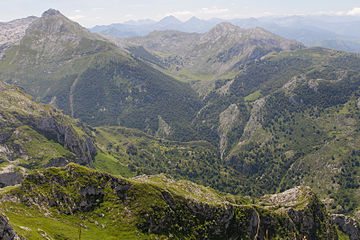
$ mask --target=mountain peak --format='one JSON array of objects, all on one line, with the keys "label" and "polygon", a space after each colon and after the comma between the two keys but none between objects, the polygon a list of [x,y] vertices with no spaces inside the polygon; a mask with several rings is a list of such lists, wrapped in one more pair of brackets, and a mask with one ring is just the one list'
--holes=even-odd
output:
[{"label": "mountain peak", "polygon": [[241,28],[234,25],[228,22],[222,22],[213,27],[207,34],[214,35],[223,35],[221,36],[231,33],[238,32],[242,30]]},{"label": "mountain peak", "polygon": [[174,16],[172,15],[168,15],[170,16],[167,16],[159,21],[162,23],[180,23],[181,21]]},{"label": "mountain peak", "polygon": [[60,11],[59,11],[55,9],[49,8],[51,9],[49,9],[42,14],[42,17],[47,16],[52,16],[61,14]]},{"label": "mountain peak", "polygon": [[236,29],[235,28],[237,29],[240,28],[228,22],[220,22],[222,23],[217,23],[219,24],[215,25],[215,28],[223,28],[225,29],[232,28]]},{"label": "mountain peak", "polygon": [[195,16],[191,17],[188,21],[187,19],[187,22],[197,21],[201,21],[201,19],[200,19]]},{"label": "mountain peak", "polygon": [[218,24],[211,30],[225,32],[232,32],[240,30],[240,27],[238,27],[228,22],[223,22]]}]

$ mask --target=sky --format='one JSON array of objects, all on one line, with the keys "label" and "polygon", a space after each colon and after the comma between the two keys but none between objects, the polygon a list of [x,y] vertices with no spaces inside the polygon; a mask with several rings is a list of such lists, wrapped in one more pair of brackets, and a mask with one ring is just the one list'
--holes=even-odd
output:
[{"label": "sky", "polygon": [[86,27],[91,27],[97,25],[104,25],[132,20],[148,19],[159,20],[164,17],[172,15],[183,21],[195,16],[202,19],[219,18],[227,19],[236,18],[243,18],[267,16],[302,15],[324,14],[339,15],[360,16],[360,0],[296,0],[0,0],[0,22],[4,22],[29,16],[39,16],[50,7],[61,11],[64,15]]}]

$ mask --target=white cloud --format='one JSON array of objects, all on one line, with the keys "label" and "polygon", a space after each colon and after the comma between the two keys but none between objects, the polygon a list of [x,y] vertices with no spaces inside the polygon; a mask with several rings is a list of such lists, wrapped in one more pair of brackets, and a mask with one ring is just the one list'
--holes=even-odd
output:
[{"label": "white cloud", "polygon": [[327,15],[340,16],[345,15],[348,13],[345,11],[321,11],[313,13],[313,15]]},{"label": "white cloud", "polygon": [[347,11],[321,11],[313,13],[315,15],[324,15],[341,16],[360,16],[360,7],[356,7],[352,9]]},{"label": "white cloud", "polygon": [[165,16],[174,16],[184,21],[188,19],[188,18],[192,16],[196,16],[202,18],[210,18],[216,16],[220,17],[224,17],[229,16],[225,14],[229,12],[229,9],[227,8],[221,8],[214,7],[210,8],[203,8],[195,10],[196,11],[184,10],[171,12],[161,16],[162,19]]},{"label": "white cloud", "polygon": [[179,16],[193,15],[194,13],[190,11],[175,11],[177,12],[173,12],[167,15],[175,15],[173,16],[181,15]]},{"label": "white cloud", "polygon": [[184,11],[180,11],[170,12],[164,15],[160,15],[156,16],[160,19],[163,18],[167,16],[174,16],[179,19],[183,21],[184,21],[190,17],[191,16],[199,15],[196,13],[198,12],[187,11],[189,10],[182,10]]},{"label": "white cloud", "polygon": [[83,15],[76,15],[74,16],[73,16],[68,17],[72,20],[77,20],[87,17]]},{"label": "white cloud", "polygon": [[360,8],[353,8],[353,9],[347,12],[347,15],[353,16],[358,15],[360,15]]},{"label": "white cloud", "polygon": [[137,18],[135,17],[137,16],[130,14],[126,14],[125,16],[124,14],[124,18],[129,19]]},{"label": "white cloud", "polygon": [[83,11],[78,9],[73,12],[79,13]]},{"label": "white cloud", "polygon": [[211,8],[203,8],[201,9],[204,14],[215,14],[213,15],[225,13],[229,11],[229,9],[227,8],[218,8],[215,7]]},{"label": "white cloud", "polygon": [[128,5],[128,7],[135,8],[139,8],[150,7],[148,5],[144,4],[130,4],[132,5]]}]

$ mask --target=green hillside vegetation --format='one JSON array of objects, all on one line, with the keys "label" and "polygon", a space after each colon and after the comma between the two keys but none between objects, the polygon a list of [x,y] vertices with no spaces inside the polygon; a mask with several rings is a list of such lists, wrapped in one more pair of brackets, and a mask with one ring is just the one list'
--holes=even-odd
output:
[{"label": "green hillside vegetation", "polygon": [[[4,213],[9,217],[11,225],[20,236],[30,239],[35,239],[45,237],[57,239],[97,239],[101,237],[107,239],[218,239],[252,239],[257,236],[263,238],[282,239],[291,237],[314,239],[332,239],[339,234],[331,223],[324,207],[313,192],[308,187],[297,188],[279,195],[267,196],[257,200],[224,194],[186,181],[176,182],[161,175],[131,179],[127,179],[88,169],[71,163],[65,168],[49,168],[45,170],[40,170],[28,176],[19,187],[12,188],[3,190],[0,194],[2,201],[0,211]],[[309,225],[303,227],[304,221],[308,221]]]},{"label": "green hillside vegetation", "polygon": [[[196,93],[192,90],[188,84],[180,82],[168,76],[137,59],[133,58],[123,50],[96,34],[91,33],[80,25],[71,21],[55,10],[49,10],[31,24],[19,44],[12,47],[5,54],[5,58],[0,61],[0,80],[22,86],[38,101],[54,104],[72,117],[78,118],[92,125],[120,125],[139,129],[154,134],[161,134],[165,137],[187,141],[200,138],[188,123],[201,105]],[[162,123],[166,123],[170,127],[164,132]]]},{"label": "green hillside vegetation", "polygon": [[[0,82],[0,162],[1,174],[10,172],[21,173],[25,171],[48,166],[64,166],[70,162],[74,162],[85,165],[92,166],[94,156],[96,155],[96,150],[91,139],[87,133],[88,129],[79,122],[65,115],[60,111],[50,105],[35,103],[30,96],[24,93],[21,88]],[[0,184],[4,184],[1,180]]]},{"label": "green hillside vegetation", "polygon": [[302,48],[303,45],[294,41],[288,40],[269,32],[262,28],[244,29],[235,26],[229,23],[224,22],[217,25],[207,32],[202,34],[194,33],[188,33],[176,31],[155,31],[146,36],[125,39],[124,42],[128,45],[127,49],[135,56],[157,67],[161,70],[175,77],[184,81],[199,80],[216,80],[222,78],[230,78],[238,72],[238,67],[246,63],[263,57],[270,53],[279,52],[285,50],[293,50]]},{"label": "green hillside vegetation", "polygon": [[356,213],[356,209],[359,205],[358,194],[355,189],[359,187],[359,173],[357,168],[358,122],[360,111],[358,104],[360,76],[358,72],[360,61],[357,55],[316,48],[275,55],[258,62],[249,64],[241,74],[236,78],[230,88],[232,93],[228,99],[235,98],[231,95],[245,97],[244,101],[249,101],[249,96],[260,90],[263,97],[262,104],[257,100],[251,104],[261,110],[252,112],[240,140],[236,139],[226,158],[227,163],[247,177],[249,181],[248,188],[239,189],[239,192],[254,195],[270,192],[282,191],[299,184],[306,184],[311,186],[326,199],[330,196],[329,203],[334,210],[345,213]]},{"label": "green hillside vegetation", "polygon": [[[187,180],[214,188],[194,187],[216,195],[215,203],[219,201],[219,191],[259,198],[265,194],[275,194],[300,185],[310,186],[331,212],[360,217],[360,154],[359,150],[360,86],[360,59],[359,55],[319,48],[304,48],[295,42],[286,40],[261,29],[243,30],[228,24],[221,24],[206,34],[187,34],[172,31],[154,32],[146,37],[127,40],[129,45],[126,51],[100,36],[89,32],[78,24],[71,21],[55,10],[50,9],[31,23],[20,43],[8,49],[0,63],[0,104],[0,187],[18,184],[23,175],[44,167],[63,166],[73,162],[124,177],[144,176],[133,179],[119,178],[72,165],[65,169],[40,170],[47,174],[62,177],[70,169],[103,177],[130,183],[144,191],[149,191],[149,196],[139,195],[146,205],[137,207],[146,207],[150,196],[160,202],[159,209],[151,206],[151,210],[123,216],[124,232],[120,233],[112,224],[118,220],[118,216],[105,220],[109,235],[132,238],[194,238],[210,236],[216,240],[219,222],[209,222],[207,217],[195,214],[186,209],[180,214],[198,217],[197,221],[186,218],[183,225],[167,224],[165,229],[158,228],[165,216],[173,222],[176,217],[158,193],[164,190],[163,182],[169,182],[165,190],[181,197],[179,209],[183,210],[185,199],[208,204],[207,200],[183,194],[193,191],[193,187],[182,190]],[[78,221],[80,216],[69,216],[63,201],[79,201],[75,184],[60,187],[59,193],[72,195],[48,204],[57,209],[56,216],[72,223]],[[232,200],[226,199],[235,210],[240,205],[271,216],[278,226],[287,221],[280,211],[252,205],[258,200],[231,196]],[[23,206],[30,199],[24,199],[19,204],[9,203],[16,211],[5,211],[19,226],[20,220],[16,213],[23,211],[38,217],[40,222],[47,220],[37,210]],[[64,227],[64,240],[77,228],[49,219],[55,225],[44,232],[52,232],[55,226]],[[284,230],[280,227],[272,233],[280,239],[293,233],[303,236],[298,230]],[[16,227],[21,233],[36,238],[41,231],[28,233],[22,227]],[[107,211],[113,199],[104,201],[105,207],[97,211]],[[3,182],[9,172],[13,175],[13,182]],[[120,200],[118,211],[127,212],[126,207]],[[238,219],[248,215],[240,207]],[[9,82],[22,86],[29,96],[22,89],[4,82]],[[223,236],[231,237],[233,233],[226,230]],[[87,180],[94,181],[90,178],[79,180],[83,186]],[[98,233],[88,229],[89,237]],[[101,188],[112,191],[104,185],[114,183],[106,182]],[[16,188],[17,193],[23,195],[22,188]],[[37,101],[51,104],[35,103],[30,95]],[[236,231],[237,236],[248,236]],[[165,175],[179,181],[168,180]],[[219,210],[209,207],[213,213]],[[213,42],[214,36],[221,40]],[[98,198],[91,195],[90,201]],[[138,196],[136,190],[131,197]],[[237,227],[242,224],[234,220]]]},{"label": "green hillside vegetation", "polygon": [[[188,179],[200,184],[207,186],[211,185],[221,190],[226,180],[223,175],[221,178],[221,171],[226,171],[222,167],[217,155],[217,151],[215,147],[206,142],[176,142],[154,137],[138,130],[121,127],[98,127],[96,130],[96,141],[103,153],[111,156],[120,164],[125,166],[136,175],[147,174],[156,174],[163,173],[178,179]],[[106,168],[100,168],[101,169],[116,174],[113,170],[115,168]],[[95,166],[97,166],[98,159],[95,159]]]}]

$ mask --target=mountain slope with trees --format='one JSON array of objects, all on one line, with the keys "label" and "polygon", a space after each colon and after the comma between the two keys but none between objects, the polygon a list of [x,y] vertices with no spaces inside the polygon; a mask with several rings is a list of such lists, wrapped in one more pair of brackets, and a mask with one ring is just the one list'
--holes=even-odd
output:
[{"label": "mountain slope with trees", "polygon": [[[177,179],[191,180],[230,193],[259,197],[268,193],[277,193],[299,185],[310,185],[333,213],[343,213],[360,218],[359,177],[359,116],[360,57],[354,54],[321,48],[305,48],[299,43],[281,38],[262,29],[244,30],[229,24],[221,24],[205,34],[190,34],[170,31],[154,32],[146,37],[128,40],[127,50],[119,47],[99,35],[91,33],[54,10],[50,10],[31,23],[19,43],[6,50],[4,57],[0,62],[0,79],[22,86],[35,100],[53,104],[72,116],[80,119],[93,126],[85,128],[98,148],[98,153],[93,160],[95,168],[130,177],[139,174],[152,174],[165,173]],[[77,154],[66,148],[55,157]],[[46,166],[48,158],[36,162],[36,168]],[[23,143],[28,138],[18,137]],[[175,76],[179,81],[167,74]]]},{"label": "mountain slope with trees", "polygon": [[0,62],[0,79],[7,82],[21,86],[38,101],[51,103],[64,110],[68,114],[93,125],[121,125],[140,129],[149,133],[163,136],[189,140],[197,136],[188,124],[187,124],[201,105],[195,92],[186,84],[178,81],[166,75],[137,59],[130,56],[124,51],[106,40],[99,35],[91,33],[80,25],[71,21],[55,10],[50,9],[43,14],[41,18],[37,19],[30,24],[19,44],[12,47],[5,52],[5,56]]}]

